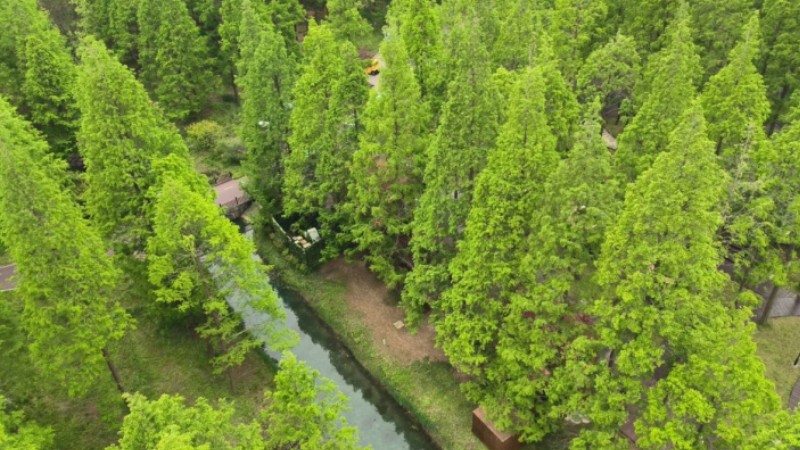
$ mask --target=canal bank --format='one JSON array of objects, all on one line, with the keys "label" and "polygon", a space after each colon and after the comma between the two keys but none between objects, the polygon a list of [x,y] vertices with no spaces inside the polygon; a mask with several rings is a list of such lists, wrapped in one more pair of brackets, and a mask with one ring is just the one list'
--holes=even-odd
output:
[{"label": "canal bank", "polygon": [[[359,428],[359,445],[370,446],[375,450],[439,450],[440,448],[415,417],[399,404],[382,385],[355,357],[336,334],[314,311],[299,293],[282,284],[274,276],[270,281],[280,300],[286,319],[279,322],[299,337],[299,341],[292,351],[296,357],[318,372],[323,377],[333,382],[335,388],[349,399],[347,411],[343,414],[349,424]],[[234,289],[227,298],[232,307],[240,313],[247,329],[254,333],[264,330],[267,323],[277,324],[275,319],[249,305],[238,291]],[[280,353],[264,348],[265,352],[276,361],[281,357]],[[247,231],[239,224],[247,236],[252,238],[252,232]]]},{"label": "canal bank", "polygon": [[[361,365],[350,350],[342,344],[335,332],[322,321],[299,293],[279,284],[275,287],[287,313],[286,322],[288,327],[300,335],[300,343],[291,350],[295,355],[332,382],[349,400],[349,410],[343,414],[350,424],[359,428],[360,444],[369,445],[375,450],[440,450],[419,422],[415,416],[402,407],[370,372]],[[274,359],[280,355],[270,354]]]},{"label": "canal bank", "polygon": [[[446,450],[481,450],[484,446],[470,433],[472,407],[460,390],[451,366],[447,362],[426,359],[411,361],[405,356],[386,351],[386,347],[365,324],[364,320],[347,301],[349,281],[336,277],[332,279],[319,271],[304,273],[297,271],[282,254],[282,250],[267,238],[257,233],[256,240],[259,251],[273,268],[273,278],[279,280],[280,284],[300,293],[304,303],[334,331],[337,339],[344,344],[367,371],[399,404],[421,423],[428,434],[433,437],[439,447]],[[375,298],[376,303],[386,299]]]}]

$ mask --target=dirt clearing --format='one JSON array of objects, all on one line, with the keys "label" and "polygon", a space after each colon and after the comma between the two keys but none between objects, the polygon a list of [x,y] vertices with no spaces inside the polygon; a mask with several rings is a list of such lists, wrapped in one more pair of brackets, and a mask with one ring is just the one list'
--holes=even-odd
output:
[{"label": "dirt clearing", "polygon": [[407,365],[427,358],[431,361],[443,361],[447,359],[442,351],[434,347],[435,331],[427,322],[416,334],[410,334],[406,328],[398,330],[394,327],[395,322],[404,320],[404,315],[401,309],[392,303],[388,289],[375,275],[370,272],[362,261],[347,262],[341,257],[322,265],[320,272],[327,280],[344,281],[346,289],[346,301],[350,309],[357,312],[370,332],[376,348],[383,354]]}]

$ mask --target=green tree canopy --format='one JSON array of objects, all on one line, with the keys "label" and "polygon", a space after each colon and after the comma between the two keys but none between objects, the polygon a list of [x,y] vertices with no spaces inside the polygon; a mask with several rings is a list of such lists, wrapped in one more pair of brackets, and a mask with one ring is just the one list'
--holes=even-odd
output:
[{"label": "green tree canopy", "polygon": [[320,377],[319,373],[300,361],[291,353],[285,352],[281,358],[280,369],[275,378],[275,391],[266,393],[270,404],[263,416],[267,429],[267,448],[273,449],[295,448],[313,450],[357,450],[362,448],[357,445],[358,431],[355,427],[349,426],[342,414],[346,409],[347,398],[337,391],[331,381]]},{"label": "green tree canopy", "polygon": [[582,103],[586,104],[599,97],[604,110],[619,110],[623,102],[631,98],[641,73],[641,59],[636,49],[634,39],[618,33],[609,42],[590,53],[577,76],[577,92]]},{"label": "green tree canopy", "polygon": [[434,0],[398,0],[391,3],[390,15],[399,23],[399,31],[408,53],[410,63],[416,76],[423,99],[429,102],[433,114],[437,113],[444,100],[446,84],[441,72],[444,59],[441,24],[438,15],[438,7]]},{"label": "green tree canopy", "polygon": [[[266,345],[280,350],[292,341],[278,321],[284,317],[277,296],[269,284],[266,269],[260,262],[253,259],[255,248],[222,213],[208,194],[174,180],[170,175],[160,187],[155,207],[153,220],[154,232],[148,243],[148,274],[158,301],[176,305],[180,311],[200,311],[207,320],[197,328],[198,334],[214,343],[216,355],[213,362],[217,371],[241,364],[249,351]],[[229,307],[229,302],[240,302],[239,308],[251,308],[268,314],[273,320],[264,324],[264,328],[243,334],[241,317]]]},{"label": "green tree canopy", "polygon": [[40,426],[32,422],[26,420],[21,412],[7,411],[7,401],[4,397],[0,396],[0,448],[19,450],[47,450],[53,448],[53,434],[51,430]]},{"label": "green tree canopy", "polygon": [[768,96],[772,105],[772,112],[769,122],[769,134],[773,132],[787,111],[792,93],[800,86],[800,52],[795,51],[800,45],[800,11],[800,3],[793,0],[765,0],[761,11],[763,19],[761,25],[764,48],[760,62],[760,72],[764,78],[767,88]]},{"label": "green tree canopy", "polygon": [[52,150],[63,158],[76,153],[76,136],[79,120],[74,94],[76,75],[76,66],[67,48],[65,40],[55,27],[51,26],[30,34],[25,40],[23,58],[25,62],[24,80],[20,88],[32,124],[44,133]]},{"label": "green tree canopy", "polygon": [[653,165],[628,190],[622,215],[607,237],[598,266],[597,281],[605,291],[589,309],[595,317],[595,344],[581,338],[572,345],[579,352],[586,351],[584,358],[575,358],[559,376],[577,377],[577,391],[591,390],[587,398],[580,393],[570,407],[589,416],[593,425],[572,443],[574,448],[621,448],[623,439],[617,431],[634,410],[635,428],[642,448],[684,447],[689,448],[738,448],[749,417],[771,411],[777,406],[773,388],[763,377],[763,367],[755,357],[750,335],[752,328],[744,327],[750,309],[735,309],[735,303],[724,295],[725,275],[716,269],[721,261],[721,250],[714,237],[721,222],[721,200],[727,177],[716,162],[712,142],[707,139],[701,109],[696,103],[686,111],[666,151],[660,154]]},{"label": "green tree canopy", "polygon": [[[703,99],[714,111],[706,114],[712,120],[716,120],[715,129],[724,163],[733,177],[729,189],[728,210],[723,236],[727,239],[726,246],[729,250],[729,257],[734,263],[734,277],[742,289],[770,281],[777,287],[788,283],[789,263],[793,258],[797,233],[793,226],[795,213],[791,205],[796,194],[789,192],[795,186],[790,177],[794,175],[793,160],[785,151],[782,138],[780,146],[767,141],[762,126],[769,113],[769,105],[762,80],[752,63],[758,50],[757,22],[754,16],[744,33],[744,40],[732,52],[730,64],[711,80]],[[770,305],[777,291],[775,287],[767,298]]]},{"label": "green tree canopy", "polygon": [[103,236],[115,243],[117,250],[127,254],[143,249],[150,227],[151,200],[147,192],[155,182],[156,173],[151,170],[154,160],[174,153],[188,162],[188,151],[176,129],[165,120],[158,108],[153,105],[143,87],[135,78],[132,72],[108,53],[103,44],[91,38],[85,38],[81,45],[76,96],[81,114],[81,127],[78,134],[80,151],[86,165],[87,190],[85,196],[88,212]]},{"label": "green tree canopy", "polygon": [[494,7],[503,11],[499,18],[499,27],[497,39],[493,44],[491,55],[492,60],[495,65],[504,67],[510,70],[516,70],[530,65],[535,54],[538,41],[537,36],[541,32],[545,22],[543,18],[547,6],[546,1],[538,0],[506,0],[501,4]]},{"label": "green tree canopy", "polygon": [[218,30],[220,37],[220,52],[225,64],[230,72],[230,82],[235,86],[234,81],[236,65],[239,58],[239,47],[240,27],[242,20],[242,0],[221,0],[220,5],[220,15],[221,21]]},{"label": "green tree canopy", "polygon": [[75,133],[77,126],[77,115],[73,93],[75,76],[74,62],[66,41],[44,10],[39,9],[35,0],[10,0],[0,5],[0,19],[7,28],[0,41],[0,91],[36,127],[45,134],[52,152],[63,158],[75,152]]},{"label": "green tree canopy", "polygon": [[[63,188],[64,166],[47,155],[47,145],[29,125],[18,117],[6,100],[0,100],[0,225],[2,239],[17,267],[18,295],[23,302],[22,325],[28,338],[28,346],[35,365],[75,397],[85,394],[111,365],[106,348],[112,343],[119,340],[132,325],[132,320],[116,301],[115,292],[118,277],[101,239],[84,218],[81,210]],[[120,389],[120,381],[112,368],[112,372]]]},{"label": "green tree canopy", "polygon": [[574,87],[581,67],[597,42],[602,40],[604,30],[602,26],[608,12],[608,7],[604,0],[556,0],[553,13],[552,24],[552,29],[554,48],[560,59],[560,67],[564,77],[570,85]]},{"label": "green tree canopy", "polygon": [[694,0],[690,2],[692,12],[692,24],[695,38],[695,42],[698,46],[705,78],[718,72],[721,68],[730,63],[729,54],[741,39],[743,29],[754,11],[752,0]]},{"label": "green tree canopy", "polygon": [[23,104],[21,93],[17,88],[24,82],[24,45],[26,36],[35,30],[45,28],[46,23],[34,0],[10,0],[0,3],[0,20],[4,24],[5,30],[0,36],[0,91],[15,107]]},{"label": "green tree canopy", "polygon": [[242,92],[241,135],[247,149],[247,154],[244,166],[248,176],[247,189],[257,201],[266,215],[276,214],[281,211],[281,187],[283,179],[283,161],[288,152],[289,125],[291,94],[296,72],[295,62],[285,47],[284,41],[270,21],[262,21],[260,29],[256,30],[255,47],[249,58],[242,57],[237,82]]},{"label": "green tree canopy", "polygon": [[345,220],[341,213],[341,206],[346,199],[350,165],[353,154],[358,147],[359,136],[363,129],[361,114],[368,95],[367,84],[356,49],[351,42],[337,40],[329,24],[316,25],[312,23],[309,33],[304,42],[304,63],[293,91],[294,103],[290,119],[291,135],[289,141],[291,151],[285,161],[285,176],[283,190],[285,211],[289,214],[298,214],[318,221],[321,226],[321,234],[327,241],[327,251],[334,254],[339,250],[337,239]]},{"label": "green tree canopy", "polygon": [[80,17],[80,24],[83,31],[94,36],[104,42],[107,47],[126,63],[135,63],[137,48],[137,16],[138,0],[75,0],[76,9]]},{"label": "green tree canopy", "polygon": [[797,181],[797,176],[800,171],[800,159],[797,152],[800,139],[800,121],[795,120],[774,137],[771,145],[761,142],[754,148],[750,171],[740,170],[751,177],[740,195],[745,200],[744,211],[737,215],[733,210],[734,225],[741,225],[741,229],[733,227],[731,234],[735,236],[743,235],[742,242],[734,242],[740,251],[735,260],[739,267],[737,272],[743,285],[752,286],[769,280],[774,286],[767,298],[759,322],[767,319],[778,288],[789,283],[797,289],[799,279],[798,250],[800,246],[800,230],[798,226],[800,214],[800,186]]},{"label": "green tree canopy", "polygon": [[201,111],[207,103],[209,94],[216,84],[213,72],[209,69],[210,65],[206,40],[200,35],[198,27],[192,19],[183,0],[138,0],[139,60],[143,84],[152,92],[155,100],[159,102],[170,119],[182,121]]},{"label": "green tree canopy", "polygon": [[758,14],[753,14],[743,33],[742,41],[730,52],[728,64],[710,79],[701,97],[701,101],[709,124],[708,129],[709,138],[716,143],[717,153],[721,156],[724,167],[730,170],[736,163],[738,153],[752,135],[758,139],[770,109],[762,77],[757,71],[754,62],[758,57],[760,47]]},{"label": "green tree canopy", "polygon": [[624,15],[621,32],[634,38],[640,53],[645,57],[660,50],[668,40],[666,36],[669,25],[674,21],[675,13],[679,6],[684,0],[617,0],[621,5],[621,9]]},{"label": "green tree canopy", "polygon": [[633,180],[651,165],[657,154],[666,148],[671,134],[681,117],[683,112],[693,100],[696,93],[695,86],[701,75],[699,58],[692,40],[688,7],[683,3],[668,31],[668,42],[663,49],[648,60],[643,82],[636,89],[636,101],[640,106],[631,122],[625,129],[620,137],[617,157],[619,166],[629,180]]},{"label": "green tree canopy", "polygon": [[297,55],[300,51],[300,47],[297,38],[296,26],[306,20],[307,13],[304,7],[299,0],[271,0],[268,4],[268,10],[274,25],[284,39],[286,47],[290,55]]},{"label": "green tree canopy", "polygon": [[[531,249],[526,245],[528,237],[539,224],[539,213],[543,206],[544,184],[558,164],[555,138],[550,132],[544,107],[546,85],[540,69],[529,69],[519,77],[510,102],[507,122],[501,130],[497,147],[489,156],[487,166],[477,178],[475,191],[462,242],[450,266],[453,285],[435,305],[439,318],[436,325],[438,341],[453,364],[472,377],[465,390],[472,400],[484,406],[502,429],[523,430],[525,440],[539,440],[553,426],[546,418],[545,405],[537,400],[543,380],[530,374],[542,371],[544,365],[539,364],[548,357],[540,354],[529,357],[515,351],[517,343],[508,339],[518,326],[527,327],[516,316],[525,315],[524,300],[528,280],[524,279],[523,260]],[[519,391],[521,378],[527,386]]]},{"label": "green tree canopy", "polygon": [[741,448],[744,450],[757,450],[767,448],[778,450],[790,450],[800,446],[800,415],[794,414],[782,409],[770,415],[763,416],[762,424],[747,438]]},{"label": "green tree canopy", "polygon": [[534,65],[540,67],[545,78],[546,87],[545,94],[545,106],[549,125],[557,140],[557,149],[565,154],[572,145],[572,139],[579,125],[580,107],[574,92],[563,76],[558,66],[560,60],[553,52],[552,45],[547,34],[540,34],[539,39],[537,54],[534,58]]},{"label": "green tree canopy", "polygon": [[372,32],[372,27],[361,14],[360,10],[364,8],[364,0],[326,0],[327,13],[326,20],[329,24],[337,39],[348,40],[354,44]]},{"label": "green tree canopy", "polygon": [[354,154],[350,181],[348,207],[353,224],[350,230],[356,251],[367,252],[366,259],[372,270],[392,288],[401,283],[406,272],[413,266],[409,246],[414,203],[424,189],[422,181],[428,140],[427,136],[430,120],[427,105],[421,101],[420,89],[411,67],[402,37],[393,26],[379,48],[384,62],[379,85],[370,97],[364,112],[364,131],[359,149]]},{"label": "green tree canopy", "polygon": [[494,148],[498,125],[498,92],[492,81],[488,53],[481,41],[480,29],[474,26],[475,11],[468,8],[467,15],[457,22],[448,42],[448,57],[456,70],[448,86],[447,100],[443,108],[438,128],[429,149],[424,178],[426,188],[414,212],[411,245],[415,265],[407,280],[403,294],[403,304],[407,317],[412,324],[418,324],[425,307],[435,300],[449,283],[448,264],[456,252],[456,242],[461,236],[471,204],[476,178],[485,165],[488,153]]},{"label": "green tree canopy", "polygon": [[222,401],[215,406],[204,398],[198,398],[192,406],[186,406],[184,398],[178,395],[163,395],[156,400],[149,400],[139,393],[125,395],[129,411],[123,422],[118,443],[106,449],[109,450],[267,450],[261,434],[261,427],[255,422],[237,423],[234,419],[234,404]]}]

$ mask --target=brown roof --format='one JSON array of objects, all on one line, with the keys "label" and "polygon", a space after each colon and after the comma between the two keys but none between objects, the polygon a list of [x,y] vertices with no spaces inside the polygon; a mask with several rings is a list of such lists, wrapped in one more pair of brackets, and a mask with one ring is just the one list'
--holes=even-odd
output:
[{"label": "brown roof", "polygon": [[241,187],[240,180],[235,179],[214,186],[217,194],[216,199],[216,204],[219,206],[225,206],[231,204],[236,204],[238,200],[247,200],[247,195]]}]

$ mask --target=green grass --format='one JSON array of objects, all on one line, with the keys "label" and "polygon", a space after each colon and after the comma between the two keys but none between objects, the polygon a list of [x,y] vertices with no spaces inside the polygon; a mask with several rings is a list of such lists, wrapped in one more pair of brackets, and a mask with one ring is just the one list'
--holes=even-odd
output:
[{"label": "green grass", "polygon": [[[252,353],[242,366],[231,371],[230,375],[213,375],[205,342],[200,340],[183,320],[164,321],[156,318],[151,314],[153,310],[145,307],[146,297],[136,300],[135,288],[126,291],[125,305],[138,321],[137,329],[129,332],[122,341],[110,348],[111,355],[121,374],[123,384],[128,392],[140,392],[151,398],[166,394],[180,394],[190,402],[201,396],[213,400],[224,398],[235,401],[237,419],[244,420],[255,418],[264,403],[263,391],[271,388],[275,367],[259,353]],[[85,399],[68,399],[58,388],[47,383],[32,366],[24,347],[20,344],[24,339],[16,322],[18,302],[9,291],[0,294],[0,393],[10,399],[14,407],[22,409],[28,418],[53,428],[57,450],[101,450],[118,439],[117,433],[125,413],[124,407],[110,376],[100,379],[95,389]]]},{"label": "green grass", "polygon": [[766,366],[767,377],[773,381],[784,405],[787,405],[791,389],[800,376],[800,369],[794,369],[792,365],[800,350],[800,317],[772,318],[765,325],[760,327],[756,333],[755,338],[757,345],[757,353]]},{"label": "green grass", "polygon": [[271,263],[280,280],[303,295],[312,307],[335,331],[360,362],[376,377],[403,406],[416,415],[426,429],[443,448],[456,450],[483,449],[482,445],[470,432],[472,406],[460,391],[458,384],[452,375],[452,369],[447,363],[422,361],[407,366],[382,355],[377,351],[366,327],[347,310],[344,284],[326,280],[318,273],[302,273],[294,269],[276,246],[267,239],[258,239],[260,253]]}]

